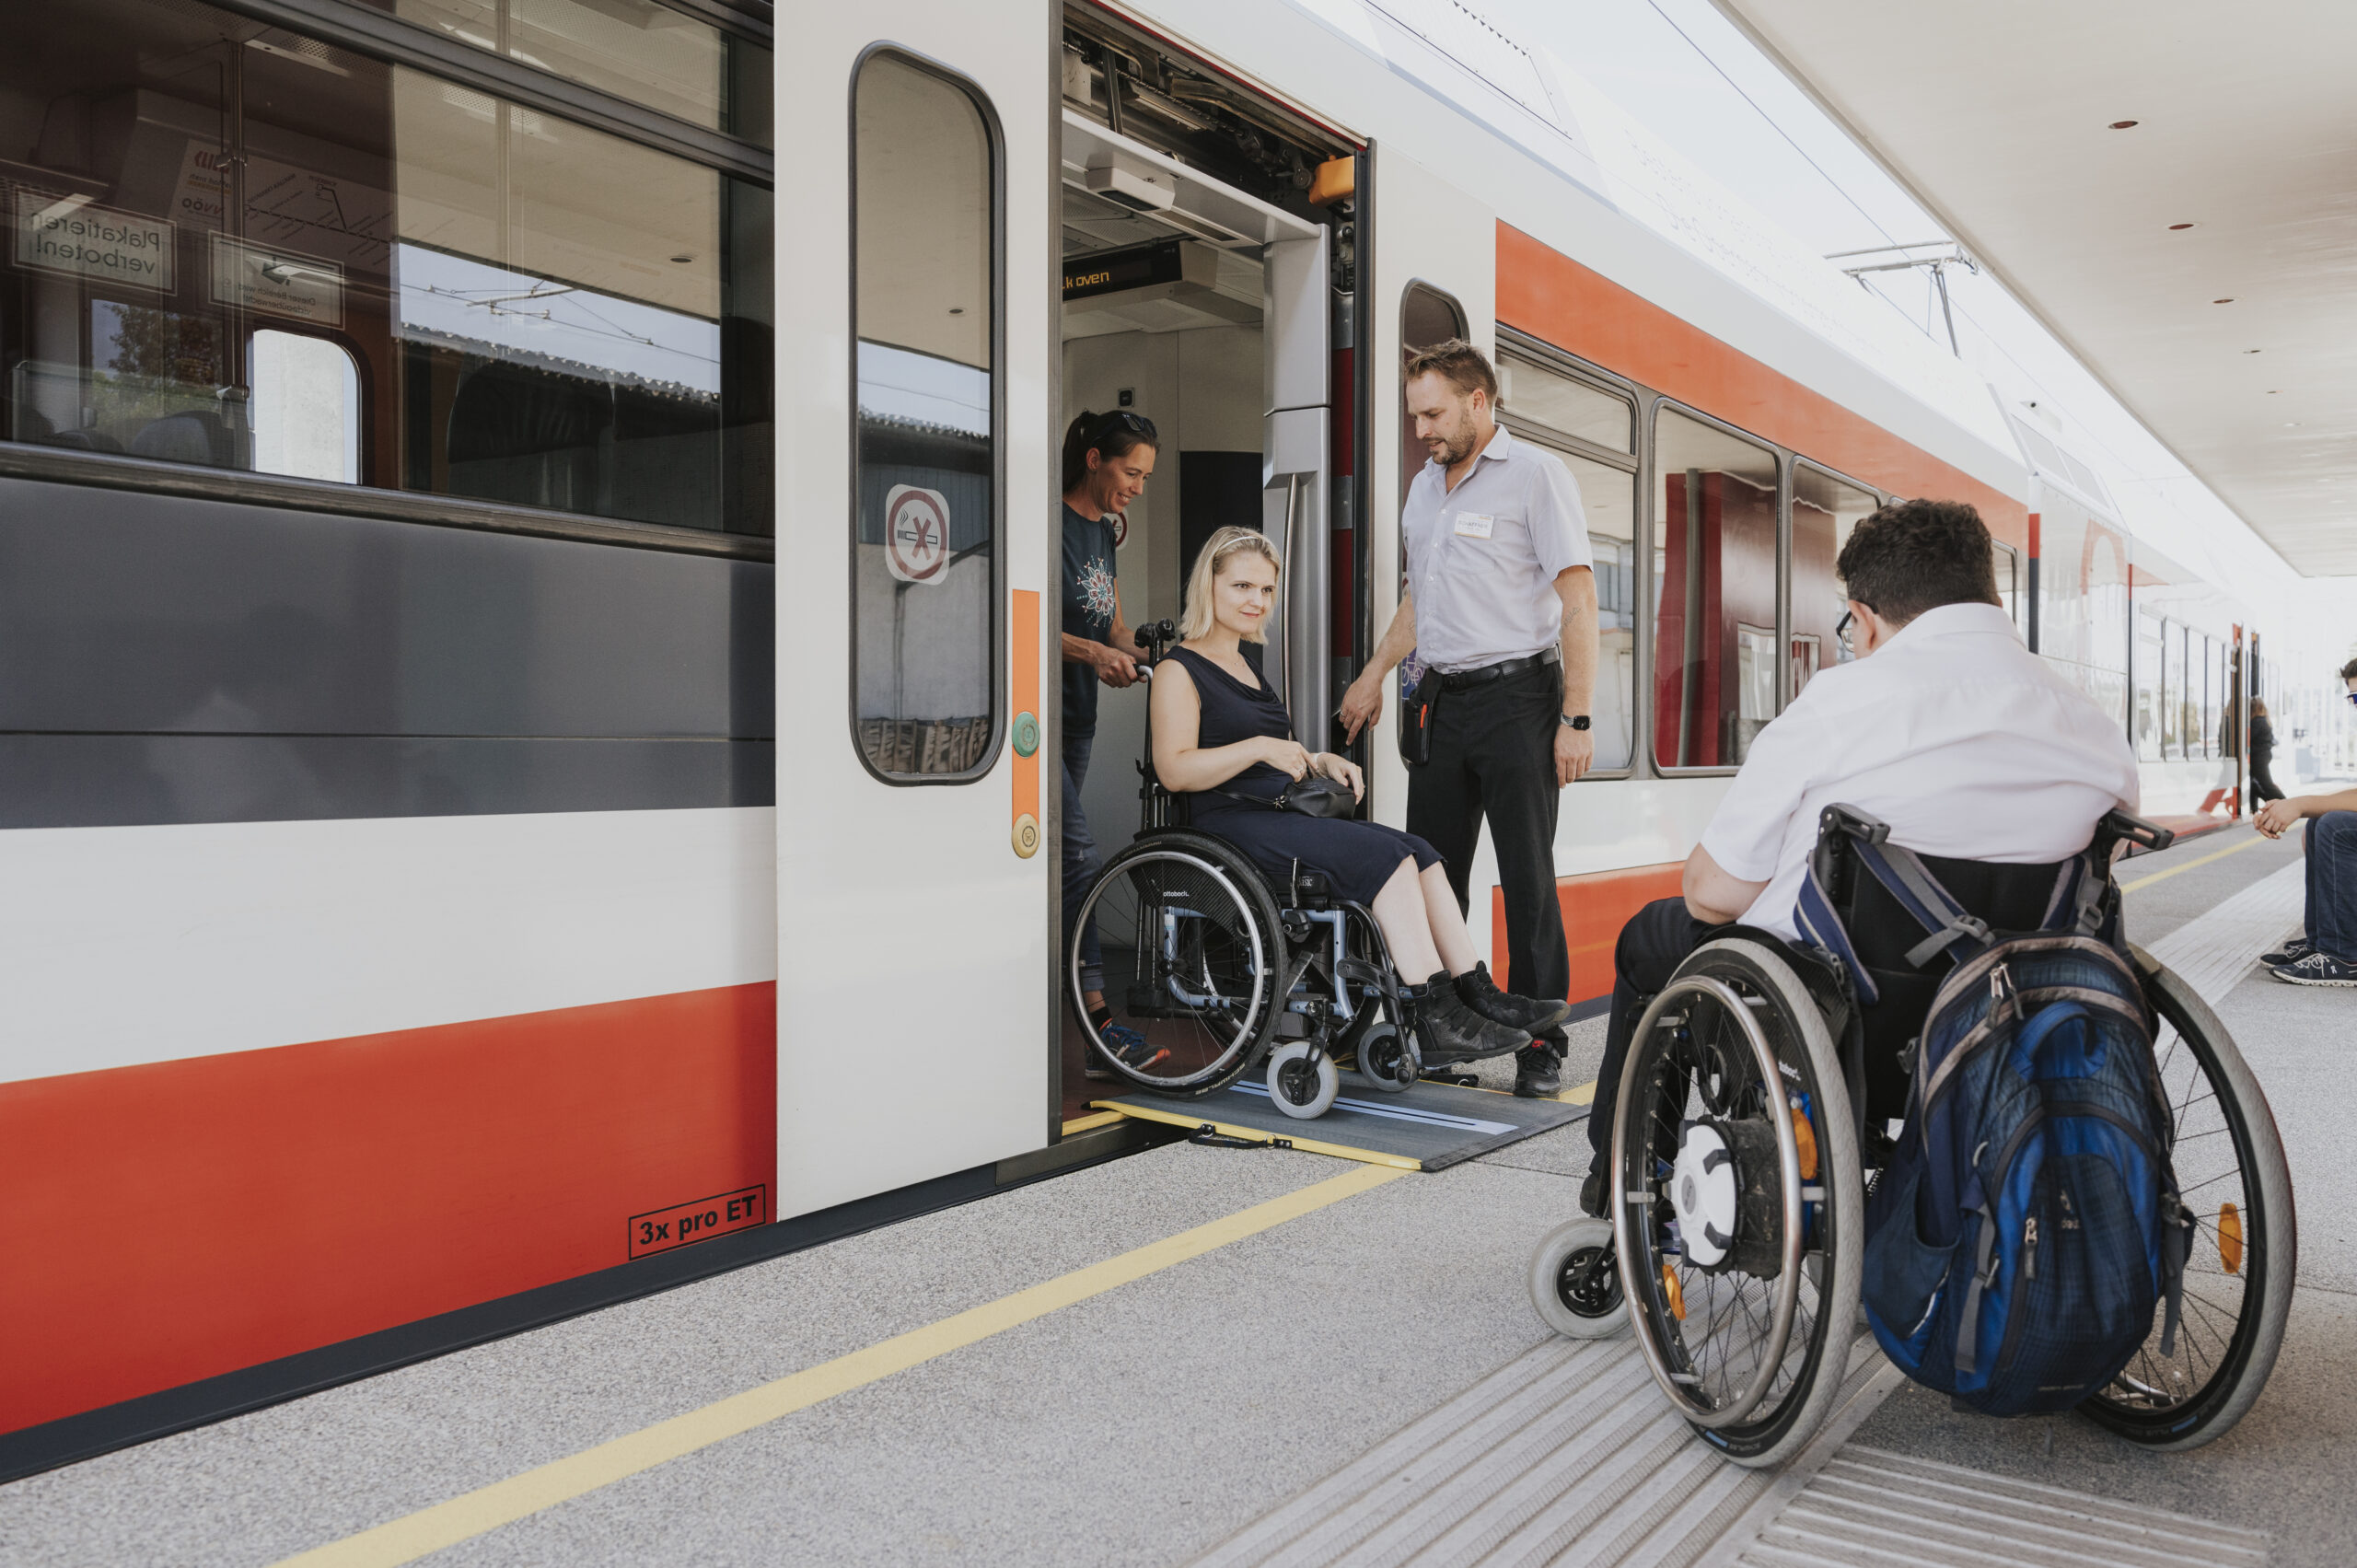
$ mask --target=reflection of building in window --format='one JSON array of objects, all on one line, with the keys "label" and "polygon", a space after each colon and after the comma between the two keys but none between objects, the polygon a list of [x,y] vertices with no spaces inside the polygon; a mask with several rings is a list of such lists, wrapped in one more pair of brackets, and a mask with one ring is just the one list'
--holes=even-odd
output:
[{"label": "reflection of building in window", "polygon": [[[1665,587],[1657,621],[1656,758],[1664,766],[1724,766],[1737,763],[1749,739],[1742,728],[1741,682],[1735,678],[1744,626],[1773,625],[1776,616],[1777,499],[1773,485],[1756,485],[1730,473],[1690,469],[1664,475]],[[1771,633],[1764,657],[1770,693],[1761,722],[1773,714],[1774,639]]]}]

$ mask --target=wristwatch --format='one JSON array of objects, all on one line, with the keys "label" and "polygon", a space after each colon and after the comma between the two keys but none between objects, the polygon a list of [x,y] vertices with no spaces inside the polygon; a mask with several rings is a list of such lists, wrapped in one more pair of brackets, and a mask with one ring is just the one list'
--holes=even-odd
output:
[{"label": "wristwatch", "polygon": [[1591,728],[1591,718],[1586,714],[1576,715],[1558,715],[1562,726],[1575,731],[1585,732]]}]

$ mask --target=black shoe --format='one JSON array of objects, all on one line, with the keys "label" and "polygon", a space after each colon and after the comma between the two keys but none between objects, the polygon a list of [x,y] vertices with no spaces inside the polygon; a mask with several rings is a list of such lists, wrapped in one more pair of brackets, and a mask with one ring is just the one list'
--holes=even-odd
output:
[{"label": "black shoe", "polygon": [[1593,1169],[1583,1180],[1580,1191],[1580,1204],[1584,1213],[1594,1218],[1606,1218],[1606,1191],[1605,1173],[1600,1166]]},{"label": "black shoe", "polygon": [[1429,1067],[1504,1055],[1530,1045],[1530,1034],[1488,1020],[1468,1007],[1446,977],[1436,977],[1425,985],[1401,988],[1401,994],[1413,1002],[1420,1036],[1422,1061]]},{"label": "black shoe", "polygon": [[1538,1043],[1524,1048],[1515,1054],[1516,1075],[1514,1093],[1517,1098],[1552,1098],[1561,1091],[1561,1059],[1549,1044]]},{"label": "black shoe", "polygon": [[2296,963],[2314,950],[2312,942],[2305,936],[2287,940],[2282,948],[2262,955],[2258,961],[2261,966],[2271,969]]},{"label": "black shoe", "polygon": [[1567,1021],[1572,1008],[1566,1002],[1532,999],[1503,992],[1494,984],[1484,963],[1478,963],[1472,970],[1455,978],[1453,983],[1458,997],[1473,1011],[1492,1022],[1517,1030],[1527,1036],[1537,1036]]},{"label": "black shoe", "polygon": [[[1109,1013],[1096,1024],[1106,1051],[1116,1054],[1125,1063],[1141,1072],[1161,1063],[1170,1052],[1152,1047],[1144,1036],[1132,1028],[1111,1021]],[[1084,1039],[1083,1047],[1083,1073],[1087,1079],[1103,1082],[1119,1080],[1120,1076],[1096,1048]]]}]

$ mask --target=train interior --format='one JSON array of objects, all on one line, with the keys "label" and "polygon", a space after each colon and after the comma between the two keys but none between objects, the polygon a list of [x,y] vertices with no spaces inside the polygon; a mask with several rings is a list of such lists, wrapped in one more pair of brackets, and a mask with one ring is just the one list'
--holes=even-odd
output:
[{"label": "train interior", "polygon": [[[1332,296],[1347,287],[1352,198],[1319,184],[1319,166],[1341,154],[1243,92],[1103,16],[1068,10],[1063,54],[1062,424],[1084,412],[1131,411],[1153,421],[1160,444],[1147,490],[1117,522],[1116,578],[1122,619],[1132,627],[1180,615],[1186,573],[1204,539],[1230,523],[1264,528],[1309,580],[1287,594],[1260,665],[1298,714],[1326,710],[1325,658],[1306,654],[1326,643],[1325,552],[1307,548],[1330,502]],[[1099,689],[1082,796],[1089,830],[1101,858],[1126,847],[1137,831],[1148,685]],[[1086,1116],[1093,1086],[1081,1074],[1081,1034],[1067,1005],[1062,1033],[1064,1117]]]}]

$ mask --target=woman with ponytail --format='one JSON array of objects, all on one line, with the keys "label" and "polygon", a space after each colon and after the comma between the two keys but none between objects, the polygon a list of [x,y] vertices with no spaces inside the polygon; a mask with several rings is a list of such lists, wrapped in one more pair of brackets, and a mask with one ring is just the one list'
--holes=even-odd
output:
[{"label": "woman with ponytail", "polygon": [[[1098,683],[1122,689],[1137,682],[1142,654],[1121,612],[1117,587],[1115,520],[1142,494],[1157,454],[1158,437],[1151,420],[1119,410],[1101,414],[1085,411],[1070,424],[1062,446],[1062,906],[1066,913],[1065,943],[1080,943],[1084,1000],[1108,1047],[1142,1068],[1160,1058],[1135,1031],[1111,1022],[1103,998],[1099,944],[1094,927],[1075,932],[1070,925],[1101,865],[1086,820],[1080,792],[1088,769],[1097,719]],[[1088,1051],[1085,1070],[1090,1078],[1110,1079],[1114,1073]]]}]

